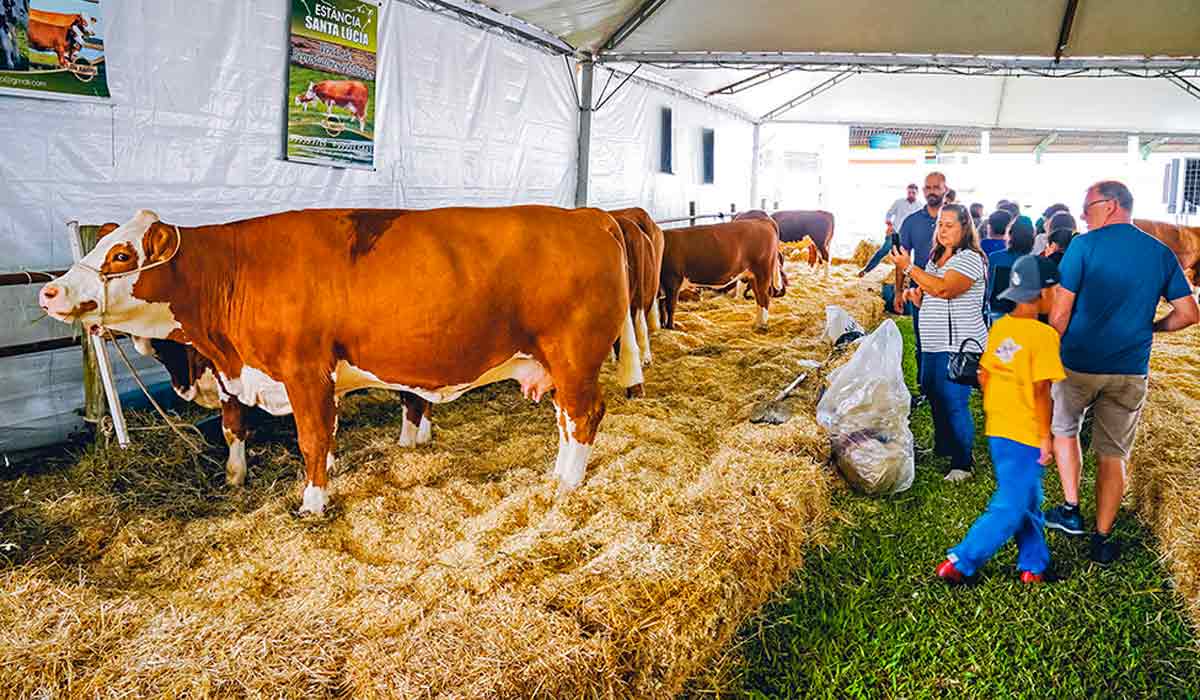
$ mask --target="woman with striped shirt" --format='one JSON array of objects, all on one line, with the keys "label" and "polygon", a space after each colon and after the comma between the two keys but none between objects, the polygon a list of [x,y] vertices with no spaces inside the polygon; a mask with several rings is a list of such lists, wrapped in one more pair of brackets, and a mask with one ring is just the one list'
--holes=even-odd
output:
[{"label": "woman with striped shirt", "polygon": [[905,292],[905,297],[920,308],[919,329],[922,342],[921,354],[923,391],[929,399],[935,427],[935,454],[950,459],[951,469],[945,478],[949,481],[960,481],[970,477],[973,467],[974,422],[968,403],[972,388],[949,381],[947,369],[951,352],[958,352],[964,340],[974,339],[980,346],[969,343],[965,349],[980,352],[987,346],[987,331],[983,316],[986,282],[987,260],[981,249],[969,210],[960,205],[945,205],[940,212],[935,235],[935,244],[925,269],[915,268],[907,251],[892,254],[894,264],[910,276],[918,286]]}]

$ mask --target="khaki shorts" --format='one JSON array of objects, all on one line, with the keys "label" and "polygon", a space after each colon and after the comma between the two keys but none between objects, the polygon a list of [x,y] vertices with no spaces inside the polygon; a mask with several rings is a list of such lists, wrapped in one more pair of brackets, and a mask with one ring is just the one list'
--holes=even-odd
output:
[{"label": "khaki shorts", "polygon": [[1079,434],[1085,414],[1091,409],[1094,417],[1092,448],[1100,457],[1117,457],[1128,460],[1132,450],[1140,417],[1147,396],[1148,378],[1144,375],[1123,375],[1078,373],[1067,370],[1065,379],[1052,386],[1053,409],[1052,432],[1057,437],[1074,437]]}]

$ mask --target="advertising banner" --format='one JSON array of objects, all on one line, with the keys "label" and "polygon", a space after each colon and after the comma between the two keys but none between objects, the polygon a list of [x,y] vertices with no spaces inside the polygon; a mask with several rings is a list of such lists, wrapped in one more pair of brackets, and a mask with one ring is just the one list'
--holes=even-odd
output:
[{"label": "advertising banner", "polygon": [[100,0],[0,0],[0,92],[42,98],[97,101],[110,98],[107,82]]},{"label": "advertising banner", "polygon": [[374,142],[377,33],[380,11],[376,0],[292,0],[288,86],[286,156],[288,160],[343,167],[374,169]]}]

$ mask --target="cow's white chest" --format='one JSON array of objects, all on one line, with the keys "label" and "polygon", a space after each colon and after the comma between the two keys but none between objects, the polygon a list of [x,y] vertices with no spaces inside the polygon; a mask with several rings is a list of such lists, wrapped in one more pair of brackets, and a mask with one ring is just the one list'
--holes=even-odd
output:
[{"label": "cow's white chest", "polygon": [[[371,372],[342,361],[339,362],[333,374],[336,390],[339,395],[362,388],[378,388],[409,392],[433,403],[445,403],[455,400],[471,389],[507,379],[517,379],[523,387],[545,385],[548,381],[548,374],[543,366],[527,354],[517,353],[501,364],[488,370],[472,382],[445,386],[431,389],[386,382]],[[546,388],[536,393],[538,398]]]},{"label": "cow's white chest", "polygon": [[222,375],[222,380],[226,391],[245,405],[258,407],[276,416],[289,415],[292,411],[286,389],[282,383],[273,379],[262,371],[245,365],[239,377],[231,378]]}]

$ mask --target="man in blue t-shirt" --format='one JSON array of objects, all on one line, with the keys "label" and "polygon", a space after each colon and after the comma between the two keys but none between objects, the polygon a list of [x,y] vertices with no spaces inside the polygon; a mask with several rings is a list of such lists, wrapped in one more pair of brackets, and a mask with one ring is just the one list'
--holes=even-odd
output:
[{"label": "man in blue t-shirt", "polygon": [[[1105,180],[1088,189],[1081,215],[1090,232],[1073,240],[1060,264],[1061,282],[1051,312],[1051,324],[1062,335],[1061,352],[1067,378],[1052,387],[1054,450],[1066,503],[1046,512],[1046,526],[1075,535],[1083,535],[1083,524],[1077,503],[1082,454],[1078,436],[1084,414],[1090,410],[1095,418],[1092,446],[1098,457],[1096,488],[1096,532],[1092,535],[1091,559],[1108,564],[1119,555],[1119,545],[1110,535],[1125,488],[1125,472],[1145,398],[1153,333],[1179,331],[1200,321],[1200,310],[1172,250],[1131,224],[1133,197],[1125,184]],[[1167,299],[1173,310],[1158,321],[1154,320],[1160,299]]]},{"label": "man in blue t-shirt", "polygon": [[[934,171],[928,174],[924,182],[925,207],[910,214],[902,223],[900,229],[900,245],[903,251],[911,253],[911,261],[914,266],[923,269],[928,261],[932,250],[935,230],[939,213],[947,192],[946,178],[942,173]],[[920,310],[909,303],[907,307],[913,319],[916,358],[918,370],[918,386],[922,386],[920,381],[921,349],[918,318]],[[896,314],[904,313],[903,291],[905,287],[903,271],[897,266],[895,273],[895,288],[896,292],[893,308]]]}]

